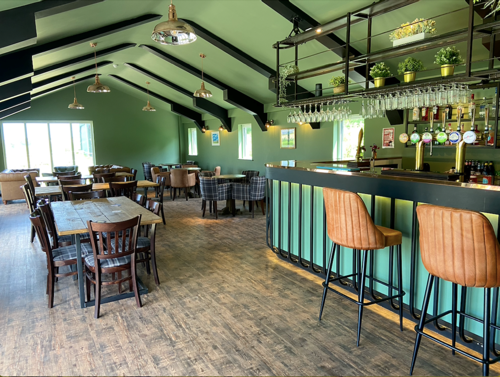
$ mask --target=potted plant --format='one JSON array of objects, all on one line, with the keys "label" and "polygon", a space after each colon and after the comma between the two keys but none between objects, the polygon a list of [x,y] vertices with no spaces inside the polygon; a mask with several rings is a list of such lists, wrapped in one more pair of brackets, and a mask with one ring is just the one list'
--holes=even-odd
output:
[{"label": "potted plant", "polygon": [[380,62],[378,63],[377,63],[372,67],[370,71],[370,75],[374,78],[374,84],[376,88],[385,86],[385,79],[390,76],[391,76],[391,73],[389,68],[384,62]]},{"label": "potted plant", "polygon": [[450,76],[454,74],[455,65],[462,64],[464,59],[460,56],[460,52],[454,45],[453,47],[442,48],[435,56],[435,64],[441,65],[441,76],[444,77]]},{"label": "potted plant", "polygon": [[400,27],[393,31],[389,36],[390,40],[393,41],[393,47],[425,39],[428,35],[435,34],[436,30],[435,26],[436,22],[434,20],[428,19],[417,18],[412,22],[403,23]]},{"label": "potted plant", "polygon": [[279,105],[280,105],[289,101],[286,98],[286,87],[290,85],[292,81],[291,80],[287,80],[287,77],[292,74],[295,74],[299,72],[299,68],[295,65],[287,65],[282,67],[281,66],[279,73]]},{"label": "potted plant", "polygon": [[419,60],[412,57],[410,57],[399,63],[398,68],[398,74],[404,74],[404,81],[406,83],[415,81],[416,76],[416,72],[424,70],[423,62]]},{"label": "potted plant", "polygon": [[330,85],[332,85],[334,87],[333,92],[334,94],[341,93],[345,91],[345,77],[343,76],[339,76],[337,77],[332,77],[332,79],[330,81]]}]

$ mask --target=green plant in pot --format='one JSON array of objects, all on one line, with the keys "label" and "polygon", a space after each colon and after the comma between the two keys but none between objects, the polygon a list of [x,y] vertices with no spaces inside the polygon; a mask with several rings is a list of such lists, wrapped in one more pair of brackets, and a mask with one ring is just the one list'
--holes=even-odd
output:
[{"label": "green plant in pot", "polygon": [[334,87],[333,92],[334,94],[341,93],[345,91],[345,84],[346,84],[344,76],[340,76],[336,77],[332,77],[332,78],[330,81],[330,85],[332,85]]},{"label": "green plant in pot", "polygon": [[401,62],[398,65],[398,74],[404,74],[404,81],[406,83],[415,81],[416,76],[416,72],[424,70],[424,66],[421,60],[410,57]]},{"label": "green plant in pot", "polygon": [[450,76],[454,74],[454,70],[455,66],[463,63],[464,61],[460,54],[460,52],[454,45],[453,47],[442,48],[435,56],[435,64],[441,65],[441,73],[442,77]]},{"label": "green plant in pot", "polygon": [[380,63],[376,63],[371,69],[370,72],[370,76],[374,78],[374,84],[376,88],[385,86],[385,79],[390,76],[391,76],[390,68],[383,62],[378,62]]}]

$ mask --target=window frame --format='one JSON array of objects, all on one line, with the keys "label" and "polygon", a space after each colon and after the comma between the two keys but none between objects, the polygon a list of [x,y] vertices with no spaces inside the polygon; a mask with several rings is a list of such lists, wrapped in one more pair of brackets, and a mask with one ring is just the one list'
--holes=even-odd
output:
[{"label": "window frame", "polygon": [[[198,156],[197,134],[197,128],[195,127],[191,127],[189,128],[188,129],[188,156]],[[192,151],[192,147],[193,145],[195,150],[193,151],[196,153],[191,153]],[[194,137],[194,144],[192,145],[193,135]]]},{"label": "window frame", "polygon": [[[252,123],[247,123],[245,124],[238,124],[238,159],[242,160],[253,161],[253,138]],[[244,136],[244,130],[250,129],[250,136],[252,141],[249,149],[249,155],[248,152],[248,147],[245,143],[246,139]]]},{"label": "window frame", "polygon": [[[344,125],[346,121],[348,122],[353,121],[357,121],[361,120],[363,123],[363,130],[364,132],[365,124],[364,119],[359,115],[350,115],[349,119],[339,121],[335,121],[333,129],[333,134],[334,132],[333,138],[334,142],[333,149],[333,160],[341,161],[350,159],[347,157],[344,158],[345,146],[343,141],[344,137]],[[365,136],[363,132],[363,141]]]},{"label": "window frame", "polygon": [[49,145],[50,159],[51,169],[54,169],[50,124],[69,124],[71,140],[72,161],[72,165],[75,165],[74,136],[73,138],[73,124],[90,124],[90,135],[93,154],[92,155],[93,164],[96,165],[96,157],[95,142],[93,128],[93,122],[88,120],[75,121],[69,120],[58,120],[54,121],[48,120],[7,120],[0,122],[0,134],[2,141],[2,155],[5,168],[8,169],[6,151],[5,145],[4,124],[24,124],[24,133],[26,149],[26,153],[28,165],[28,169],[34,168],[31,164],[29,153],[28,133],[27,124],[36,124],[38,123],[47,125],[47,130]]}]

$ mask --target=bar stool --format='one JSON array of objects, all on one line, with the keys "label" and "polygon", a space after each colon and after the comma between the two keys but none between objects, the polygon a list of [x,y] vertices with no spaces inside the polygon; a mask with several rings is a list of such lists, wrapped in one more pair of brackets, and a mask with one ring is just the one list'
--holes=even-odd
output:
[{"label": "bar stool", "polygon": [[[421,205],[416,208],[420,230],[420,246],[422,261],[429,274],[419,325],[415,326],[416,338],[410,372],[410,376],[413,371],[422,336],[432,340],[452,350],[452,355],[456,352],[483,364],[483,376],[489,375],[489,365],[497,362],[499,358],[490,360],[490,334],[491,328],[500,329],[492,324],[490,319],[491,303],[491,288],[500,287],[500,248],[491,224],[485,216],[477,212],[430,205]],[[456,348],[457,314],[470,319],[483,323],[483,357],[479,358]],[[484,288],[484,316],[482,320],[457,310],[457,284],[466,287],[473,287]],[[432,287],[436,277],[452,283],[452,309],[427,320],[426,318]],[[452,313],[452,321],[451,325],[452,337],[451,345],[423,332],[425,325]]]},{"label": "bar stool", "polygon": [[[401,246],[402,240],[402,232],[380,226],[374,224],[361,198],[355,193],[328,188],[324,188],[323,192],[327,221],[328,234],[333,243],[329,259],[324,287],[319,317],[321,319],[327,293],[330,290],[358,304],[357,346],[359,346],[363,311],[364,306],[370,305],[399,297],[400,330],[403,331],[402,320],[403,316],[402,312],[403,308],[402,298],[405,294],[402,288]],[[395,289],[398,294],[364,303],[364,292],[368,252],[389,247],[393,250],[394,246],[397,246],[398,287],[395,287],[374,278],[374,280],[390,288],[391,294]],[[364,250],[362,266],[361,271],[356,271],[349,275],[332,277],[331,272],[335,250],[342,246],[356,250]],[[353,280],[357,279],[359,288],[357,301],[330,287],[328,283],[353,276]]]}]

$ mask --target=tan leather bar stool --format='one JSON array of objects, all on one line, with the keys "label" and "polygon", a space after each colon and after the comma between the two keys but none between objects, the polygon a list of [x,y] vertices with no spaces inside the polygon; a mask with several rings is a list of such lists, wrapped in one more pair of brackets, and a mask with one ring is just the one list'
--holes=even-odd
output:
[{"label": "tan leather bar stool", "polygon": [[[370,305],[399,297],[400,331],[404,330],[402,326],[403,311],[402,297],[405,293],[402,288],[402,269],[401,254],[402,232],[380,226],[374,224],[361,198],[355,193],[328,188],[324,188],[323,192],[327,221],[327,228],[328,234],[333,243],[326,272],[326,278],[323,284],[324,288],[319,317],[321,319],[327,293],[330,290],[358,304],[358,318],[357,343],[359,347],[363,310],[364,306]],[[397,246],[397,253],[398,287],[392,286],[373,277],[373,280],[390,288],[392,293],[396,290],[397,294],[374,301],[364,302],[364,293],[368,253],[391,246],[391,251],[394,246]],[[357,250],[363,250],[364,252],[361,271],[357,271],[349,275],[332,277],[331,272],[335,250],[341,246]],[[358,280],[358,297],[357,301],[330,287],[328,283],[349,277]]]},{"label": "tan leather bar stool", "polygon": [[[498,361],[500,357],[490,360],[490,333],[492,328],[500,329],[498,326],[491,324],[490,316],[491,306],[491,288],[500,287],[500,248],[491,224],[485,216],[477,212],[430,205],[421,205],[416,208],[420,230],[420,246],[422,261],[429,275],[419,324],[414,328],[417,333],[411,366],[410,375],[413,371],[422,336],[430,339],[452,350],[452,354],[459,353],[483,364],[483,376],[489,375],[489,365]],[[483,323],[483,357],[479,358],[466,352],[456,348],[457,315]],[[457,297],[458,285],[465,287],[473,287],[484,288],[484,315],[482,320],[457,310]],[[435,278],[439,278],[452,283],[452,309],[426,320],[428,306],[432,288]],[[449,314],[452,315],[451,329],[452,333],[451,345],[423,332],[425,325]]]}]

